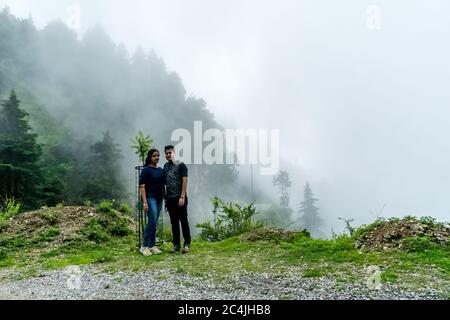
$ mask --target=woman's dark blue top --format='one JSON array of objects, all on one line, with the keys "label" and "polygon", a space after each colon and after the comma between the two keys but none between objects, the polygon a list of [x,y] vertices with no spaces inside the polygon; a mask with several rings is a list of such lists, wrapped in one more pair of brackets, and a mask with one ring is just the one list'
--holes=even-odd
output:
[{"label": "woman's dark blue top", "polygon": [[145,185],[145,187],[147,198],[163,199],[163,192],[164,180],[163,169],[158,167],[158,168],[151,167],[147,165],[141,172],[139,184],[141,185]]}]

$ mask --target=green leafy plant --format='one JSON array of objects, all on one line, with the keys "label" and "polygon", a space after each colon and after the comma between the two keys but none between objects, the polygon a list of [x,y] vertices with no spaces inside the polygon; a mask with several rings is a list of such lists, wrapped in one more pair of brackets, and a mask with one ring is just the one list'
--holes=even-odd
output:
[{"label": "green leafy plant", "polygon": [[51,242],[57,237],[61,234],[61,232],[59,228],[51,227],[51,228],[44,230],[37,235],[36,235],[32,241],[35,244],[43,245],[46,242]]},{"label": "green leafy plant", "polygon": [[111,235],[115,237],[124,237],[128,235],[131,231],[130,229],[125,222],[126,221],[121,220],[120,221],[116,221],[111,224],[107,229],[110,235]]},{"label": "green leafy plant", "polygon": [[98,243],[103,242],[108,240],[110,236],[117,237],[124,237],[128,235],[132,232],[129,226],[129,222],[127,218],[121,214],[121,212],[115,210],[115,201],[105,200],[96,206],[96,210],[97,214],[95,218],[94,217],[88,220],[82,232],[89,240],[94,241]]},{"label": "green leafy plant", "polygon": [[99,212],[104,213],[108,213],[114,210],[114,205],[115,205],[114,201],[110,200],[105,200],[101,202],[96,206],[96,210]]},{"label": "green leafy plant", "polygon": [[209,241],[219,241],[248,232],[253,229],[258,228],[263,226],[262,222],[253,223],[252,219],[257,213],[253,203],[246,206],[242,206],[236,203],[231,202],[227,203],[217,197],[212,198],[213,210],[213,221],[208,221],[197,225],[197,227],[201,229],[200,237],[204,240]]},{"label": "green leafy plant", "polygon": [[130,139],[133,144],[132,147],[135,151],[136,154],[139,158],[142,164],[145,165],[145,160],[148,152],[151,148],[152,145],[154,141],[153,140],[150,136],[144,136],[144,134],[140,130],[138,134],[136,137]]},{"label": "green leafy plant", "polygon": [[43,220],[47,221],[50,225],[54,225],[58,223],[60,217],[59,216],[59,212],[56,210],[47,210],[40,212],[39,215]]},{"label": "green leafy plant", "polygon": [[132,210],[131,209],[128,203],[123,202],[121,203],[120,204],[118,210],[120,212],[127,215],[131,215]]},{"label": "green leafy plant", "polygon": [[21,204],[17,202],[14,198],[9,198],[7,197],[2,207],[3,207],[0,211],[0,232],[5,229],[8,225],[8,220],[19,214],[21,208]]},{"label": "green leafy plant", "polygon": [[404,238],[402,242],[403,248],[405,251],[412,252],[423,252],[432,248],[436,246],[436,244],[432,242],[430,238],[426,236],[422,236],[418,237],[410,237]]},{"label": "green leafy plant", "polygon": [[4,248],[0,248],[0,261],[2,260],[6,260],[8,258],[8,254],[6,249]]},{"label": "green leafy plant", "polygon": [[94,218],[90,218],[86,223],[83,229],[81,229],[81,233],[89,240],[97,243],[101,243],[106,241],[109,239],[109,235],[107,234],[105,230],[99,222]]},{"label": "green leafy plant", "polygon": [[386,223],[386,220],[383,218],[377,218],[373,223],[365,225],[363,225],[353,230],[353,238],[356,239],[360,239],[364,237],[367,233],[380,227]]}]

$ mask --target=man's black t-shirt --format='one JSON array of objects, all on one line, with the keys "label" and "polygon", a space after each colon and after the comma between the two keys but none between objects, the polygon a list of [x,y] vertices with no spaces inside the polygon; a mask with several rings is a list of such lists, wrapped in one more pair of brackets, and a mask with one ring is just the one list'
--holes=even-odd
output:
[{"label": "man's black t-shirt", "polygon": [[188,177],[188,170],[185,164],[181,162],[177,161],[173,162],[172,161],[166,163],[164,167],[164,174],[166,189],[166,198],[177,198],[181,196],[182,188],[182,177]]},{"label": "man's black t-shirt", "polygon": [[141,172],[139,184],[141,185],[145,185],[145,187],[147,198],[151,198],[162,199],[164,194],[163,190],[164,182],[164,176],[163,169],[159,167],[157,168],[147,166]]}]

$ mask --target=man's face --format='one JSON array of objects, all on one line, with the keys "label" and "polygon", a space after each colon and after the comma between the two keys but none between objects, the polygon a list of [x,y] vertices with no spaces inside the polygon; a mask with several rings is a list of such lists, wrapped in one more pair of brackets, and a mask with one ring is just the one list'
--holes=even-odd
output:
[{"label": "man's face", "polygon": [[166,160],[169,161],[173,161],[175,154],[174,150],[172,149],[167,150],[165,152]]}]

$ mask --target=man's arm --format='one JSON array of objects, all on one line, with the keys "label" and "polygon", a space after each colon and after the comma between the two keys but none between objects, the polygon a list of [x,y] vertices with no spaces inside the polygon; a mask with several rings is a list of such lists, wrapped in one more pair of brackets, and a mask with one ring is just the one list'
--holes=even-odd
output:
[{"label": "man's arm", "polygon": [[184,206],[185,202],[186,195],[187,191],[188,178],[187,176],[183,176],[182,179],[182,187],[181,196],[179,201],[179,205],[180,207]]},{"label": "man's arm", "polygon": [[179,202],[179,206],[181,207],[185,205],[187,191],[188,177],[188,170],[185,164],[183,162],[180,166],[180,172],[182,179],[182,187],[181,194]]},{"label": "man's arm", "polygon": [[187,191],[188,177],[186,176],[184,177],[182,177],[182,188],[181,197],[184,198],[186,197]]}]

